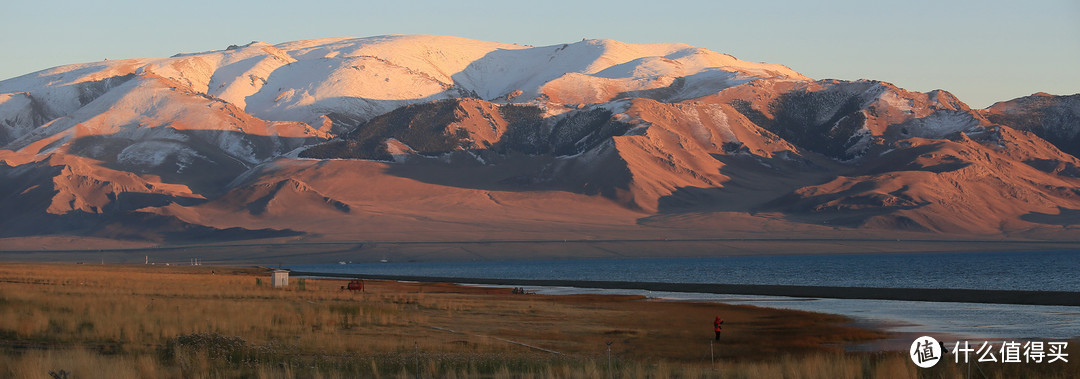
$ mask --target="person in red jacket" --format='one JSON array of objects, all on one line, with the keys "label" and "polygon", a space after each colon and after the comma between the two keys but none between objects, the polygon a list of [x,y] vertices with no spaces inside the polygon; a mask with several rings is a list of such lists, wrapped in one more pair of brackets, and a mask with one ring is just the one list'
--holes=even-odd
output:
[{"label": "person in red jacket", "polygon": [[723,319],[719,316],[717,316],[714,321],[715,340],[719,341],[722,330]]}]

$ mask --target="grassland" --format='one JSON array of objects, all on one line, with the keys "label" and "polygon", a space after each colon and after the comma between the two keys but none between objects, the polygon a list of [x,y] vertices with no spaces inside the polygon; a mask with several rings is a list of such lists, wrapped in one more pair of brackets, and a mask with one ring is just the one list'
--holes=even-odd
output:
[{"label": "grassland", "polygon": [[[143,378],[292,377],[328,378],[349,377],[683,377],[766,378],[797,377],[844,378],[966,377],[966,366],[939,364],[934,370],[919,370],[903,353],[845,353],[843,346],[883,337],[881,332],[853,327],[837,316],[732,305],[648,301],[634,296],[554,296],[510,294],[510,290],[437,284],[368,282],[365,293],[341,292],[342,280],[293,279],[288,289],[270,289],[268,274],[255,268],[151,266],[2,264],[0,274],[0,377]],[[986,365],[976,366],[975,377],[1076,377],[1075,365]],[[722,341],[712,344],[711,321],[717,314],[726,320]]]}]

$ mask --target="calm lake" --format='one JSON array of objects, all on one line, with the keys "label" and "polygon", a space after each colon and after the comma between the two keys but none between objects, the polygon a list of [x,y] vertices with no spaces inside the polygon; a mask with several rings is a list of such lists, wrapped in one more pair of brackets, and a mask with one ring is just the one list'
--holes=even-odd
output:
[{"label": "calm lake", "polygon": [[[292,265],[285,268],[314,272],[476,278],[588,280],[690,283],[762,284],[856,287],[1080,291],[1080,251],[1031,252],[751,256],[699,258],[620,259],[447,262],[395,262],[368,264]],[[861,322],[883,325],[896,332],[935,334],[957,338],[1070,338],[1080,336],[1080,307],[918,302],[910,301],[788,298],[784,297],[655,292],[638,290],[604,290],[572,288],[528,287],[540,293],[614,293],[639,294],[658,299],[712,301],[842,314]]]}]

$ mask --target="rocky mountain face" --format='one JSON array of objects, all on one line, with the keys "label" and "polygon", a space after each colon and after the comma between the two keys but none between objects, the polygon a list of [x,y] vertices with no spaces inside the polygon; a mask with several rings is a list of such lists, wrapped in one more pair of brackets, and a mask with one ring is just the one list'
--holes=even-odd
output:
[{"label": "rocky mountain face", "polygon": [[[812,80],[780,65],[745,62],[729,56],[682,44],[636,45],[601,39],[538,48],[435,36],[388,36],[367,38],[310,40],[274,45],[259,43],[169,58],[110,61],[64,66],[0,81],[0,237],[64,234],[159,241],[307,236],[345,239],[389,233],[439,233],[451,229],[481,237],[492,230],[543,231],[563,225],[664,233],[664,229],[644,220],[700,214],[767,221],[776,230],[803,225],[851,231],[867,230],[994,235],[1032,231],[1066,232],[1080,220],[1079,96],[1032,95],[975,111],[945,90],[919,94],[877,81]],[[678,225],[707,234],[720,226],[712,221]]]},{"label": "rocky mountain face", "polygon": [[1056,96],[1043,93],[1038,93],[1033,95],[995,104],[980,113],[991,122],[1030,132],[1053,144],[1063,151],[1074,156],[1080,155],[1080,94],[1068,96]]}]

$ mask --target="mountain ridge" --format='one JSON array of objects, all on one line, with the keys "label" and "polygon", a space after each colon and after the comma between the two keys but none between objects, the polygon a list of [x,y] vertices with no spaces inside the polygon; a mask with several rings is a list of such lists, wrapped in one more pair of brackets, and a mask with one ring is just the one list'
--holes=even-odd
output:
[{"label": "mountain ridge", "polygon": [[[762,221],[772,230],[815,228],[839,234],[898,231],[936,234],[1073,236],[1080,208],[1080,166],[1075,143],[1080,133],[1080,97],[1037,94],[973,110],[947,91],[912,92],[881,81],[812,80],[782,65],[742,61],[725,54],[678,43],[631,44],[605,39],[536,47],[441,36],[393,36],[334,38],[271,44],[261,42],[158,59],[134,59],[66,65],[0,81],[0,205],[5,225],[47,216],[55,226],[11,228],[3,237],[63,234],[178,242],[199,236],[304,236],[329,239],[388,234],[442,235],[456,230],[472,238],[495,233],[574,233],[574,229],[662,235],[671,231],[650,221],[664,215],[701,214],[700,221],[677,225],[696,236],[739,229],[721,218]],[[96,214],[107,226],[64,229],[65,219],[91,220],[84,214]],[[129,220],[157,220],[133,234],[116,233]]]}]

